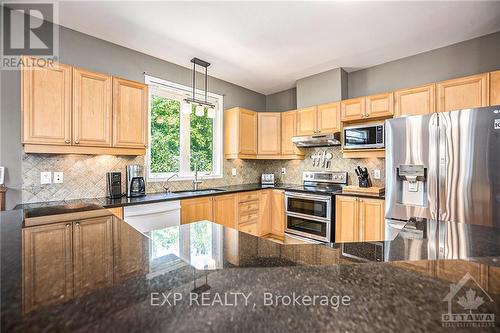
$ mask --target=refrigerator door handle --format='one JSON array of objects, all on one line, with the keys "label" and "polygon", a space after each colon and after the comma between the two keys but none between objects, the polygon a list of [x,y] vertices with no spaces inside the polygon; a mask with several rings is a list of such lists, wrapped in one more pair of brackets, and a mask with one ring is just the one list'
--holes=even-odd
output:
[{"label": "refrigerator door handle", "polygon": [[446,114],[441,114],[439,119],[438,132],[438,158],[437,162],[438,170],[438,183],[437,187],[438,191],[437,199],[438,203],[438,220],[443,221],[449,219],[447,207],[446,201],[447,203],[447,171],[448,165],[447,160],[448,149],[447,144],[448,136],[447,129],[448,131]]},{"label": "refrigerator door handle", "polygon": [[439,214],[438,209],[438,203],[439,175],[439,162],[438,164],[439,156],[439,118],[438,114],[433,114],[430,120],[429,125],[429,168],[427,178],[429,208],[430,212],[430,217],[433,219],[437,219]]}]

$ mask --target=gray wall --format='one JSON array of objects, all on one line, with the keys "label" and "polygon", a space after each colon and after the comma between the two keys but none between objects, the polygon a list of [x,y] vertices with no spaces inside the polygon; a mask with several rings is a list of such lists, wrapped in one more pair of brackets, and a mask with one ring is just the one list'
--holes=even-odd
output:
[{"label": "gray wall", "polygon": [[266,96],[266,111],[285,111],[292,110],[297,108],[297,97],[296,88],[292,88],[287,90],[272,94]]},{"label": "gray wall", "polygon": [[304,78],[298,80],[296,85],[297,89],[297,108],[306,107],[340,100],[347,97],[347,82],[346,84],[347,75],[344,70],[340,68],[336,68],[328,71],[317,74]]},{"label": "gray wall", "polygon": [[464,76],[500,69],[500,31],[488,35],[430,51],[350,73],[348,73],[348,92],[349,98],[367,95],[430,83],[449,79]]},{"label": "gray wall", "polygon": [[[60,62],[133,80],[144,82],[144,72],[154,76],[185,85],[191,85],[191,70],[130,49],[119,46],[75,31],[64,27],[60,27],[59,34],[60,43],[59,50]],[[1,134],[0,165],[7,167],[6,184],[9,189],[7,197],[7,209],[12,207],[21,200],[22,175],[21,164],[22,157],[20,103],[20,71],[1,71]],[[240,106],[259,111],[266,110],[266,96],[242,87],[214,78],[209,78],[209,91],[224,95],[224,108]]]}]

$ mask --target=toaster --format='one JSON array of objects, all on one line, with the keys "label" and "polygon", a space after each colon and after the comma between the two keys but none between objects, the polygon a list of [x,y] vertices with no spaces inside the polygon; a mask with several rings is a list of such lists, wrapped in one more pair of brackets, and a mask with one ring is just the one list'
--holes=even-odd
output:
[{"label": "toaster", "polygon": [[263,173],[261,176],[261,184],[264,185],[275,185],[275,178],[273,173]]}]

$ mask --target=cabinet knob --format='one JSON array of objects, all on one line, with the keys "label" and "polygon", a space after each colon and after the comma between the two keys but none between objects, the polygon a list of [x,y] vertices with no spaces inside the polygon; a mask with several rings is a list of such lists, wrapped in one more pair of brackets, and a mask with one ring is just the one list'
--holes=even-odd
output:
[{"label": "cabinet knob", "polygon": [[79,228],[80,224],[79,222],[78,222],[76,222],[76,226],[78,226]]},{"label": "cabinet knob", "polygon": [[66,145],[67,144],[70,144],[70,140],[65,140]]},{"label": "cabinet knob", "polygon": [[145,144],[144,147],[147,148],[147,144]]},{"label": "cabinet knob", "polygon": [[66,224],[67,229],[68,228],[72,225],[68,223],[69,224]]},{"label": "cabinet knob", "polygon": [[75,140],[75,144],[79,144],[79,140]]}]

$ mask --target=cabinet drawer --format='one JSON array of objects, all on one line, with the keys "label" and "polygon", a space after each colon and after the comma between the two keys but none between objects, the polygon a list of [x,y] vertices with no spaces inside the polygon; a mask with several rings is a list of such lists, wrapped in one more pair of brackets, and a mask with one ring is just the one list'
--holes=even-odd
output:
[{"label": "cabinet drawer", "polygon": [[245,192],[247,193],[242,193],[238,195],[238,197],[239,203],[251,201],[259,200],[259,193],[257,192]]},{"label": "cabinet drawer", "polygon": [[247,233],[254,235],[257,235],[257,223],[251,223],[247,224],[241,225],[239,227],[239,231]]},{"label": "cabinet drawer", "polygon": [[239,209],[240,215],[242,215],[246,213],[255,211],[259,209],[259,201],[248,201],[250,202],[240,203],[239,205]]},{"label": "cabinet drawer", "polygon": [[239,222],[241,224],[248,223],[252,221],[253,221],[257,222],[259,215],[259,213],[258,212],[254,212],[249,214],[240,215]]}]

